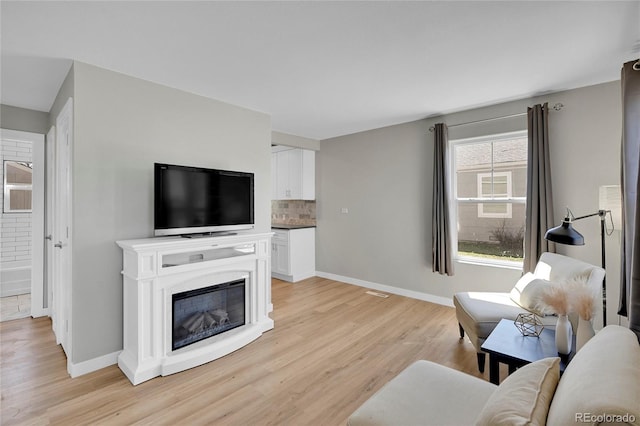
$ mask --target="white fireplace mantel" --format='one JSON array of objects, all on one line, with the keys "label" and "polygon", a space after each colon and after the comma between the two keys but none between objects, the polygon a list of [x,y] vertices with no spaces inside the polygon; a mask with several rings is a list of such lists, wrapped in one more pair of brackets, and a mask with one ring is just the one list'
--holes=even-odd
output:
[{"label": "white fireplace mantel", "polygon": [[[124,347],[118,359],[119,367],[134,385],[158,376],[171,374],[206,363],[228,354],[246,345],[274,327],[273,321],[268,315],[273,309],[271,302],[270,257],[271,233],[252,234],[198,238],[170,237],[120,241],[116,242],[123,250],[123,305]],[[172,351],[172,295],[242,278],[246,279],[245,298],[245,325]]]}]

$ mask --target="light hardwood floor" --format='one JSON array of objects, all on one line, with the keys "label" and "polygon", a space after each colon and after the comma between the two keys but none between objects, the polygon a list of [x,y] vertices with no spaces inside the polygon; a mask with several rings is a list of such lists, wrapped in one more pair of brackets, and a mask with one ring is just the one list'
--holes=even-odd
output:
[{"label": "light hardwood floor", "polygon": [[153,379],[134,387],[115,365],[72,380],[66,372],[66,359],[60,347],[56,346],[49,319],[21,319],[0,324],[1,352],[1,425],[24,424],[88,424],[127,425],[131,424],[288,425],[343,425],[351,413],[384,384],[415,360],[426,359],[481,377],[477,369],[475,352],[470,342],[460,340],[454,309],[395,295],[383,298],[366,294],[364,288],[320,278],[313,278],[294,284],[273,279],[273,295],[275,328],[247,346],[225,357],[178,374]]}]

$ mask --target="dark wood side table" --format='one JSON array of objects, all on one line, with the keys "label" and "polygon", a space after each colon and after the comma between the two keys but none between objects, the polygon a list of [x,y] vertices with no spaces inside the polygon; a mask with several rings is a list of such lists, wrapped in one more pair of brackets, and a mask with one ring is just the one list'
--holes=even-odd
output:
[{"label": "dark wood side table", "polygon": [[481,349],[489,354],[490,382],[499,385],[499,363],[504,363],[508,365],[509,374],[513,373],[516,369],[534,361],[549,357],[561,357],[560,372],[563,372],[574,353],[575,341],[573,342],[572,351],[568,356],[560,356],[557,352],[555,341],[555,329],[545,327],[539,336],[523,336],[515,326],[513,320],[502,319],[484,342]]}]

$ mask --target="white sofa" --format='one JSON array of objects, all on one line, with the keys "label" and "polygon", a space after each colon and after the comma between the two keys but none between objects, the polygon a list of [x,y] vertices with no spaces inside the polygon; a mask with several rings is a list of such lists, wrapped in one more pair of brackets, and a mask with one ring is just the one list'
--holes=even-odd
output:
[{"label": "white sofa", "polygon": [[[515,320],[518,314],[527,311],[524,307],[517,304],[512,298],[512,294],[505,292],[461,292],[454,295],[453,300],[460,329],[460,338],[464,337],[465,332],[477,351],[478,365],[480,372],[484,372],[485,354],[481,350],[481,346],[502,318]],[[560,284],[578,277],[584,277],[588,286],[597,294],[601,293],[602,284],[605,274],[604,269],[573,258],[558,254],[545,252],[541,256],[532,275],[535,278]],[[544,326],[555,326],[557,318],[553,316],[541,317]],[[598,309],[594,323],[600,322],[602,308]]]},{"label": "white sofa", "polygon": [[547,358],[520,368],[497,386],[486,381],[428,361],[418,361],[408,367],[365,402],[348,420],[349,426],[398,425],[414,426],[423,425],[447,425],[546,424],[550,425],[593,424],[623,424],[640,425],[640,347],[637,336],[627,328],[611,325],[604,328],[579,351],[559,378],[558,358]]}]

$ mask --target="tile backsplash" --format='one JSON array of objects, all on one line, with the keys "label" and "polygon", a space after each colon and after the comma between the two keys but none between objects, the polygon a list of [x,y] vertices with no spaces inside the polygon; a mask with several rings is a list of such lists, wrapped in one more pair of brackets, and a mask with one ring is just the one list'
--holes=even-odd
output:
[{"label": "tile backsplash", "polygon": [[316,225],[316,200],[272,200],[271,204],[272,208],[271,220],[273,224],[300,225]]}]

